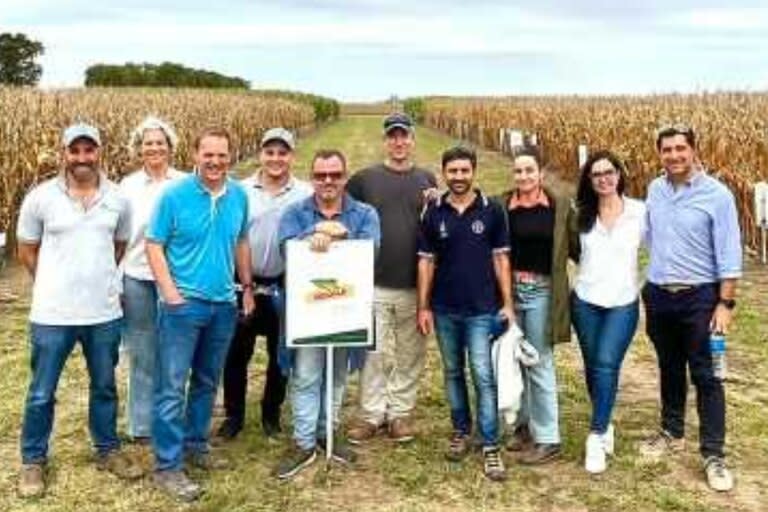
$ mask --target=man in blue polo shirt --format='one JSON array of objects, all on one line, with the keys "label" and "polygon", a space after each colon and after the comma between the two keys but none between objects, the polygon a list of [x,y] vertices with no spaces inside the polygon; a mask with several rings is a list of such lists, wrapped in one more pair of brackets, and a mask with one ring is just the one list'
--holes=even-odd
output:
[{"label": "man in blue polo shirt", "polygon": [[718,491],[729,491],[733,485],[733,478],[725,463],[723,448],[725,436],[725,401],[722,381],[714,374],[709,342],[710,332],[725,333],[731,323],[737,279],[741,276],[742,254],[740,231],[734,197],[725,185],[707,174],[697,160],[695,134],[689,126],[677,125],[661,129],[657,134],[656,147],[665,172],[649,184],[647,199],[649,262],[647,283],[642,292],[646,310],[646,329],[658,355],[662,409],[660,431],[640,447],[645,458],[657,459],[683,449],[686,399],[688,387],[686,367],[690,368],[691,379],[696,389],[700,447],[704,470],[710,487]]},{"label": "man in blue polo shirt", "polygon": [[[146,247],[149,263],[157,284],[160,297],[158,320],[159,339],[158,343],[152,430],[152,440],[156,461],[155,483],[164,491],[183,501],[195,500],[202,493],[199,485],[189,480],[183,470],[185,453],[189,464],[208,470],[218,465],[209,453],[208,435],[216,389],[236,323],[237,313],[233,275],[236,267],[239,278],[245,288],[252,287],[249,244],[247,240],[248,222],[248,202],[246,193],[240,185],[227,177],[231,158],[230,136],[224,129],[212,128],[203,131],[194,143],[196,168],[194,173],[168,187],[159,200],[151,217],[146,234]],[[254,308],[253,294],[245,292],[243,300],[243,315],[250,315]]]},{"label": "man in blue polo shirt", "polygon": [[472,186],[477,162],[475,151],[459,146],[445,151],[442,156],[442,172],[449,191],[428,207],[423,214],[419,244],[418,293],[418,327],[426,336],[435,329],[442,357],[446,390],[454,430],[446,457],[452,461],[461,461],[469,451],[472,420],[465,378],[465,358],[469,360],[477,401],[479,429],[484,455],[484,474],[491,480],[503,480],[506,475],[498,444],[497,391],[491,362],[490,335],[500,313],[508,322],[513,319],[508,239],[503,209]]}]

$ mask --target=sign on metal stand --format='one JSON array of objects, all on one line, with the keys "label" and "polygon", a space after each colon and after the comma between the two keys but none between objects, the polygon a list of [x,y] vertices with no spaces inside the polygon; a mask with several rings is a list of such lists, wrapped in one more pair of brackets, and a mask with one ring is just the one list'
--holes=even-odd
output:
[{"label": "sign on metal stand", "polygon": [[372,347],[374,343],[372,314],[374,287],[374,248],[372,240],[350,240],[334,242],[326,252],[311,251],[308,241],[292,240],[286,243],[286,341],[288,348],[301,350],[305,347],[322,347],[325,351],[325,394],[324,399],[326,415],[326,461],[330,463],[333,452],[334,409],[333,405],[334,373],[334,348]]},{"label": "sign on metal stand", "polygon": [[761,256],[761,262],[765,265],[768,261],[766,250],[766,232],[768,229],[768,183],[764,182],[757,182],[754,186],[754,215],[756,227],[760,230]]},{"label": "sign on metal stand", "polygon": [[586,144],[578,144],[578,164],[579,170],[585,164],[588,158],[588,148]]}]

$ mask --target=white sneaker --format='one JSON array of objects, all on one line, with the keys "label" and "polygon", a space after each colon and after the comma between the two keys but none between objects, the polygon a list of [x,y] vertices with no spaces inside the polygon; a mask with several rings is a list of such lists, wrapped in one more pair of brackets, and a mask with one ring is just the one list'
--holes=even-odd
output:
[{"label": "white sneaker", "polygon": [[704,468],[708,484],[711,489],[720,492],[726,492],[732,490],[734,484],[733,481],[733,477],[723,458],[714,456],[709,456],[704,461]]},{"label": "white sneaker", "polygon": [[602,436],[603,446],[604,450],[607,455],[613,455],[615,447],[614,434],[615,434],[614,425],[610,423],[606,431]]},{"label": "white sneaker", "polygon": [[586,443],[585,468],[587,472],[594,474],[603,473],[606,469],[606,453],[602,436],[596,433],[590,433],[587,438]]}]

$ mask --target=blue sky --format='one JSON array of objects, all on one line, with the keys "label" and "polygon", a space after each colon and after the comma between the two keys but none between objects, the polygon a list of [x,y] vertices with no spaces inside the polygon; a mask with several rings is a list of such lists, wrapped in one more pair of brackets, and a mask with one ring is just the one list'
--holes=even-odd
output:
[{"label": "blue sky", "polygon": [[728,6],[707,0],[647,1],[633,7],[606,0],[567,2],[563,0],[506,1],[498,0],[393,2],[384,0],[293,0],[278,2],[231,0],[128,1],[100,0],[1,0],[0,31],[23,32],[45,44],[42,86],[81,86],[86,68],[93,63],[154,62],[170,61],[243,77],[255,87],[283,88],[313,92],[347,100],[374,100],[396,95],[444,94],[449,95],[583,94],[678,92],[726,89],[768,90],[768,2],[735,0]]}]

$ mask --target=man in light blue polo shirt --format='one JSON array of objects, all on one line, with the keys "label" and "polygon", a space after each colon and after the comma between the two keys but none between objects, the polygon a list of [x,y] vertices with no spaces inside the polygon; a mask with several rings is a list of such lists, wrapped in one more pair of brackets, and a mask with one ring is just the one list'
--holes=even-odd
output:
[{"label": "man in light blue polo shirt", "polygon": [[[242,186],[227,177],[231,159],[230,135],[222,128],[204,130],[194,143],[196,170],[190,176],[179,180],[165,190],[153,211],[146,233],[147,258],[157,283],[160,299],[158,319],[159,340],[158,344],[152,431],[152,440],[156,461],[155,483],[164,491],[183,501],[192,501],[200,495],[202,489],[183,472],[185,454],[189,464],[208,470],[220,465],[209,454],[208,437],[216,389],[237,320],[234,277],[235,268],[246,290],[251,286],[250,251],[247,239],[248,223],[248,198]],[[243,301],[243,315],[250,315],[254,308],[253,295],[246,292]]]},{"label": "man in light blue polo shirt", "polygon": [[671,452],[681,451],[684,445],[685,407],[688,386],[686,368],[690,368],[691,379],[696,389],[699,420],[700,451],[709,486],[718,492],[732,489],[733,479],[724,461],[725,417],[725,401],[722,381],[714,374],[709,342],[711,332],[725,333],[731,323],[737,279],[741,276],[742,254],[740,231],[734,197],[726,186],[706,173],[697,161],[695,134],[689,126],[677,125],[664,128],[657,133],[656,145],[665,173],[649,184],[647,200],[648,230],[647,238],[650,254],[647,283],[643,290],[647,332],[657,352],[661,384],[661,424],[659,432],[640,447],[645,458],[658,459]]},{"label": "man in light blue polo shirt", "polygon": [[90,383],[89,426],[99,467],[129,478],[141,477],[140,467],[119,453],[120,443],[116,433],[117,393],[114,370],[118,360],[122,311],[119,299],[117,264],[123,256],[130,233],[129,203],[98,168],[101,140],[97,128],[84,124],[74,124],[63,132],[63,173],[36,186],[24,199],[19,216],[17,232],[19,257],[34,281],[30,314],[31,378],[25,406],[21,437],[22,468],[17,489],[21,497],[39,497],[45,490],[44,469],[47,462],[49,441],[53,425],[56,388],[67,359],[79,340],[86,361]]}]

